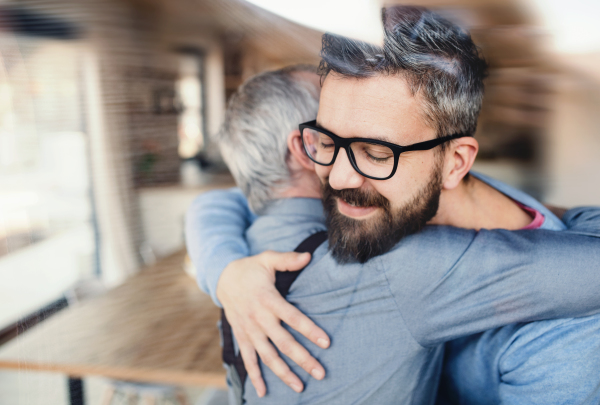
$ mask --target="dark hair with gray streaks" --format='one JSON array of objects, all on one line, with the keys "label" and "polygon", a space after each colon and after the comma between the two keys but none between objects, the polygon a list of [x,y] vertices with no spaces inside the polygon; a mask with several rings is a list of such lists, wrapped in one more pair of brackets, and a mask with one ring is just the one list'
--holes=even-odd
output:
[{"label": "dark hair with gray streaks", "polygon": [[260,212],[273,197],[277,189],[289,185],[290,175],[287,163],[288,150],[287,137],[300,123],[314,119],[317,115],[320,91],[318,84],[302,77],[302,73],[316,73],[316,67],[308,65],[296,65],[277,70],[259,74],[251,78],[241,85],[229,101],[223,125],[215,137],[223,157],[238,185],[246,196],[253,211]]},{"label": "dark hair with gray streaks", "polygon": [[399,6],[384,9],[382,14],[384,29],[384,43],[382,47],[331,34],[324,34],[319,71],[323,78],[332,71],[344,77],[365,78],[377,75],[399,75],[406,79],[413,95],[417,95],[422,98],[424,118],[429,125],[436,129],[438,138],[459,132],[474,135],[482,102],[484,88],[483,81],[487,73],[487,65],[470,36],[466,31],[429,10],[420,7]]}]

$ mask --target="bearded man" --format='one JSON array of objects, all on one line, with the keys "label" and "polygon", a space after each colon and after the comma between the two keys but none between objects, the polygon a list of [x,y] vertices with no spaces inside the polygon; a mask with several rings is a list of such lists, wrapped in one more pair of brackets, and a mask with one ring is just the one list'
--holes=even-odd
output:
[{"label": "bearded man", "polygon": [[[596,210],[575,210],[564,217],[572,228],[564,231],[565,225],[534,199],[494,180],[469,173],[478,149],[474,134],[483,92],[484,65],[467,33],[424,9],[397,7],[384,13],[385,39],[383,48],[329,35],[324,36],[322,72],[324,79],[317,119],[292,128],[294,104],[302,101],[285,90],[294,87],[299,75],[263,74],[243,85],[229,105],[225,123],[218,140],[231,171],[259,218],[251,216],[235,191],[202,196],[191,209],[186,228],[189,253],[199,271],[200,284],[223,304],[255,391],[248,389],[250,382],[241,381],[244,393],[235,400],[250,403],[383,403],[434,403],[444,354],[444,342],[497,327],[509,331],[493,351],[516,364],[528,350],[527,339],[560,329],[580,338],[577,345],[592,366],[599,355],[592,338],[600,326],[597,316],[531,323],[536,330],[517,348],[510,343],[512,322],[595,314],[600,304],[597,295],[598,232],[600,217]],[[291,250],[313,232],[324,229],[325,218],[330,240],[315,251],[311,264],[299,275],[286,297],[296,308],[273,306],[267,315],[254,313],[254,302],[273,302],[273,275],[260,268],[244,268],[249,259],[220,271],[229,260],[268,249]],[[494,359],[481,362],[481,369],[492,370],[487,379],[498,385]],[[307,257],[295,257],[285,266],[289,271],[305,266]],[[270,392],[266,396],[254,347],[267,367],[262,370]],[[266,336],[283,352],[301,368],[278,357]],[[319,189],[312,170],[321,182],[324,218],[318,201]],[[255,260],[272,268],[272,254]],[[252,224],[246,234],[250,247],[241,240],[248,218]],[[283,88],[267,79],[273,75],[284,82]],[[277,377],[281,378],[299,394],[292,394]],[[494,400],[503,398],[504,392],[498,387]],[[274,174],[269,161],[283,168]],[[310,316],[314,323],[299,315],[298,309]],[[465,394],[476,403],[476,393]],[[279,318],[292,327],[280,327]],[[292,336],[308,347],[292,342]]]}]

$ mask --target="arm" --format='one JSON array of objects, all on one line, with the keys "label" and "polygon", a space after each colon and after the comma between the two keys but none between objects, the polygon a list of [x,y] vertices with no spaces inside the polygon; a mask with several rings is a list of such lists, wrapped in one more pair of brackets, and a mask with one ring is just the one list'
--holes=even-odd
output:
[{"label": "arm", "polygon": [[308,254],[265,252],[257,256],[245,258],[250,253],[245,238],[245,232],[255,218],[248,206],[246,199],[238,189],[209,191],[197,197],[188,211],[186,219],[186,242],[189,254],[196,269],[199,286],[211,295],[217,304],[222,304],[239,346],[248,374],[260,397],[267,392],[257,361],[257,353],[268,367],[280,378],[296,391],[302,391],[304,385],[280,357],[273,345],[317,379],[323,379],[325,372],[323,368],[281,325],[282,321],[305,336],[320,347],[325,348],[329,345],[328,336],[308,318],[285,300],[274,287],[275,271],[299,270],[308,264],[310,258]]},{"label": "arm", "polygon": [[600,375],[597,371],[600,363],[600,319],[598,315],[588,317],[563,319],[511,325],[462,338],[446,343],[445,351],[444,368],[438,392],[438,405],[463,404],[595,404],[600,403]]},{"label": "arm", "polygon": [[249,255],[249,248],[244,236],[246,230],[255,219],[242,192],[238,188],[225,190],[214,190],[199,195],[192,203],[186,214],[185,229],[187,251],[196,270],[197,281],[201,289],[210,295],[216,305],[221,306],[216,294],[218,281],[225,267],[232,261],[243,258]]},{"label": "arm", "polygon": [[534,404],[600,404],[600,374],[598,370],[600,362],[600,319],[597,315],[589,317],[543,322],[525,325],[513,338],[510,345],[502,354],[497,369],[500,374],[498,391],[500,403],[513,404],[521,403]]},{"label": "arm", "polygon": [[[416,339],[424,345],[435,344],[512,323],[586,315],[600,312],[600,295],[596,294],[600,287],[600,208],[578,208],[567,212],[563,218],[569,227],[566,231],[531,230],[527,231],[486,230],[474,233],[469,243],[450,268],[441,266],[442,270],[425,277],[410,302],[405,302],[404,307],[412,310],[402,312]],[[450,245],[459,243],[468,230],[453,229],[445,242]],[[429,269],[436,265],[433,261],[429,259]]]},{"label": "arm", "polygon": [[600,237],[600,208],[594,207],[580,207],[568,210],[567,210],[561,218],[563,222],[567,225],[568,229],[582,235],[586,235],[592,237]]}]

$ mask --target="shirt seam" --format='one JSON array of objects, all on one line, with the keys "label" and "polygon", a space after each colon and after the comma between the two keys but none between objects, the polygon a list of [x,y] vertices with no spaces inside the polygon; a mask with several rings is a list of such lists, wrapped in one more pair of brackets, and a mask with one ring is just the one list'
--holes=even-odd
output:
[{"label": "shirt seam", "polygon": [[469,250],[471,246],[474,242],[477,237],[480,233],[481,232],[477,230],[471,240],[460,255],[458,257],[454,263],[450,266],[448,270],[445,274],[445,276],[455,268],[460,260],[464,257],[465,253]]},{"label": "shirt seam", "polygon": [[[479,231],[476,231],[474,235],[471,240],[454,262],[449,266],[447,271],[444,274],[443,278],[447,277],[450,272],[454,269],[474,242],[477,236],[479,235]],[[413,338],[421,347],[426,348],[430,348],[436,346],[440,344],[444,344],[450,340],[444,340],[437,342],[433,342],[429,344],[422,342],[416,338],[413,332],[403,317],[404,324],[409,332]],[[402,311],[397,303],[398,309],[402,316]],[[387,280],[387,274],[386,277]],[[389,280],[388,283],[389,286]],[[395,300],[395,294],[394,297]]]},{"label": "shirt seam", "polygon": [[378,260],[382,268],[385,279],[387,283],[387,287],[397,308],[399,316],[403,324],[411,337],[418,346],[422,348],[427,350],[429,348],[422,345],[414,336],[412,331],[409,327],[403,315],[398,302],[395,295],[392,290],[387,274],[387,268],[383,262],[379,257]]}]

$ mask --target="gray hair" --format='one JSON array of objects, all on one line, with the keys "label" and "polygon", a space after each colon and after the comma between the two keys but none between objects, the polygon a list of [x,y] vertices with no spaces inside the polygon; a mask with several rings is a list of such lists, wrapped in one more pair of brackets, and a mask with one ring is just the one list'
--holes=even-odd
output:
[{"label": "gray hair", "polygon": [[421,94],[423,107],[423,117],[437,132],[438,137],[459,133],[474,135],[482,102],[484,88],[483,81],[487,72],[487,65],[467,31],[422,7],[396,6],[383,10],[384,40],[383,47],[373,45],[343,37],[330,34],[323,35],[322,59],[319,69],[323,78],[332,71],[344,77],[363,78],[378,75],[400,75],[406,79],[413,94]]},{"label": "gray hair", "polygon": [[316,68],[308,65],[298,65],[256,75],[241,85],[229,101],[225,116],[225,120],[215,139],[219,146],[221,153],[237,184],[245,194],[253,211],[260,212],[273,197],[277,189],[290,185],[290,174],[287,164],[288,151],[287,142],[288,135],[303,122],[315,119],[318,111],[319,95],[318,82],[314,83],[301,77],[302,73],[316,73]]}]

